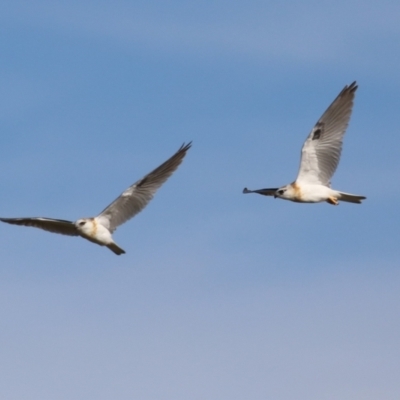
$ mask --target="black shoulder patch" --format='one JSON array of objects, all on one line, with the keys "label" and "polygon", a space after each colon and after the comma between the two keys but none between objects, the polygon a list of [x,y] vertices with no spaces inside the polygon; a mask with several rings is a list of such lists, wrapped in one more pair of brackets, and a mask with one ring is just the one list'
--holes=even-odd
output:
[{"label": "black shoulder patch", "polygon": [[313,131],[313,133],[312,140],[316,140],[320,139],[321,135],[323,132],[323,123],[317,123]]}]

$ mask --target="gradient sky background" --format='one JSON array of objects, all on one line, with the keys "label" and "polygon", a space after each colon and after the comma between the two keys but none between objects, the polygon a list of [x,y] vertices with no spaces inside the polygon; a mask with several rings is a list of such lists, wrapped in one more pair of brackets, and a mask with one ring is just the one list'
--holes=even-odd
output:
[{"label": "gradient sky background", "polygon": [[[73,220],[98,213],[127,187],[171,156],[183,142],[194,141],[183,164],[140,215],[118,229],[114,237],[127,254],[117,258],[112,252],[83,240],[4,224],[0,225],[0,398],[9,400],[120,399],[164,400],[400,399],[400,235],[399,231],[400,111],[400,3],[396,1],[222,1],[12,1],[3,1],[0,15],[1,217],[44,216]],[[359,85],[352,117],[345,139],[342,159],[333,181],[334,188],[369,197],[362,205],[304,205],[241,193],[243,188],[275,187],[291,182],[297,174],[300,149],[312,126],[343,87],[356,79]]]}]

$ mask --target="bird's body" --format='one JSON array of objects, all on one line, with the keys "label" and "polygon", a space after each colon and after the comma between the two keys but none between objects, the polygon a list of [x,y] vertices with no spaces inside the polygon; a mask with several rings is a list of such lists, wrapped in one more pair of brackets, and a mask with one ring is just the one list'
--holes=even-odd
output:
[{"label": "bird's body", "polygon": [[299,172],[297,178],[293,183],[277,188],[252,190],[244,189],[242,193],[256,193],[301,203],[310,203],[327,202],[334,205],[339,205],[339,200],[354,203],[360,203],[366,197],[346,193],[335,190],[330,187],[330,180],[334,173],[339,162],[342,146],[342,142],[351,114],[354,97],[357,87],[355,81],[350,85],[345,87],[325,112],[316,124],[303,145]]},{"label": "bird's body", "polygon": [[337,196],[337,192],[327,187],[322,185],[312,184],[306,184],[300,185],[295,182],[286,186],[286,190],[285,190],[282,195],[277,194],[277,197],[288,200],[291,200],[295,202],[314,203],[324,201],[330,197]]},{"label": "bird's body", "polygon": [[179,166],[186,154],[187,150],[191,147],[191,143],[184,145],[170,158],[154,170],[125,190],[117,199],[104,209],[98,216],[91,218],[81,218],[74,222],[70,221],[40,217],[28,218],[0,218],[1,222],[17,225],[30,226],[40,228],[52,232],[72,236],[80,236],[96,244],[107,247],[117,255],[125,253],[113,240],[112,234],[118,226],[130,219],[142,210],[153,197],[158,188],[166,181]]},{"label": "bird's body", "polygon": [[[276,197],[287,200],[290,200],[294,202],[307,203],[327,202],[334,205],[338,205],[338,200],[356,203],[360,203],[365,197],[340,192],[324,185],[312,184],[299,184],[295,182],[282,188],[277,190]],[[283,191],[281,195],[279,190]]]},{"label": "bird's body", "polygon": [[111,250],[118,255],[125,253],[125,251],[118,246],[113,240],[111,232],[96,218],[86,218],[80,219],[74,223],[80,236],[90,241],[99,245],[108,247]]}]

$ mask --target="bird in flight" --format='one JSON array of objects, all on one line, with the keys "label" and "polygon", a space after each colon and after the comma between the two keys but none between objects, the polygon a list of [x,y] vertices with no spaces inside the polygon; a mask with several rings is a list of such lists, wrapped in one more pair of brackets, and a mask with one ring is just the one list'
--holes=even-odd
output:
[{"label": "bird in flight", "polygon": [[0,218],[1,221],[6,223],[40,228],[47,231],[72,236],[80,236],[88,240],[101,246],[105,246],[118,255],[124,254],[126,252],[116,244],[112,238],[112,234],[118,226],[124,223],[133,217],[145,208],[161,185],[168,179],[181,163],[191,145],[191,141],[187,144],[183,144],[176,153],[161,165],[125,190],[122,194],[109,205],[97,216],[93,218],[82,218],[74,222],[65,220],[38,217],[32,218]]},{"label": "bird in flight", "polygon": [[330,181],[339,163],[342,147],[342,141],[351,116],[354,97],[358,86],[354,82],[343,89],[318,121],[307,138],[302,148],[300,166],[297,178],[293,183],[277,188],[272,188],[253,190],[244,189],[242,193],[256,193],[301,203],[308,203],[327,202],[333,205],[339,205],[339,200],[352,203],[359,203],[367,197],[341,192],[330,188]]}]

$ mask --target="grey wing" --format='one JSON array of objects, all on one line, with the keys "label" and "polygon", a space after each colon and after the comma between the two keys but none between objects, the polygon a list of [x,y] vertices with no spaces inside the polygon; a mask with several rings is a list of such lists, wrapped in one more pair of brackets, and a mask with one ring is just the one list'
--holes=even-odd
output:
[{"label": "grey wing", "polygon": [[334,173],[339,163],[342,147],[342,141],[350,119],[355,93],[358,86],[354,82],[348,86],[346,85],[337,97],[328,108],[316,124],[303,145],[299,172],[296,181],[298,182],[322,184],[328,186],[330,185],[330,180]]},{"label": "grey wing", "polygon": [[48,218],[36,217],[34,218],[0,218],[1,221],[7,223],[17,225],[33,227],[39,228],[50,232],[72,236],[78,236],[77,230],[73,222],[64,220],[52,219]]},{"label": "grey wing", "polygon": [[97,218],[112,232],[120,225],[124,223],[145,208],[161,185],[168,179],[181,163],[191,145],[191,142],[187,144],[183,144],[175,154],[161,165],[128,188],[113,202],[102,211]]}]

